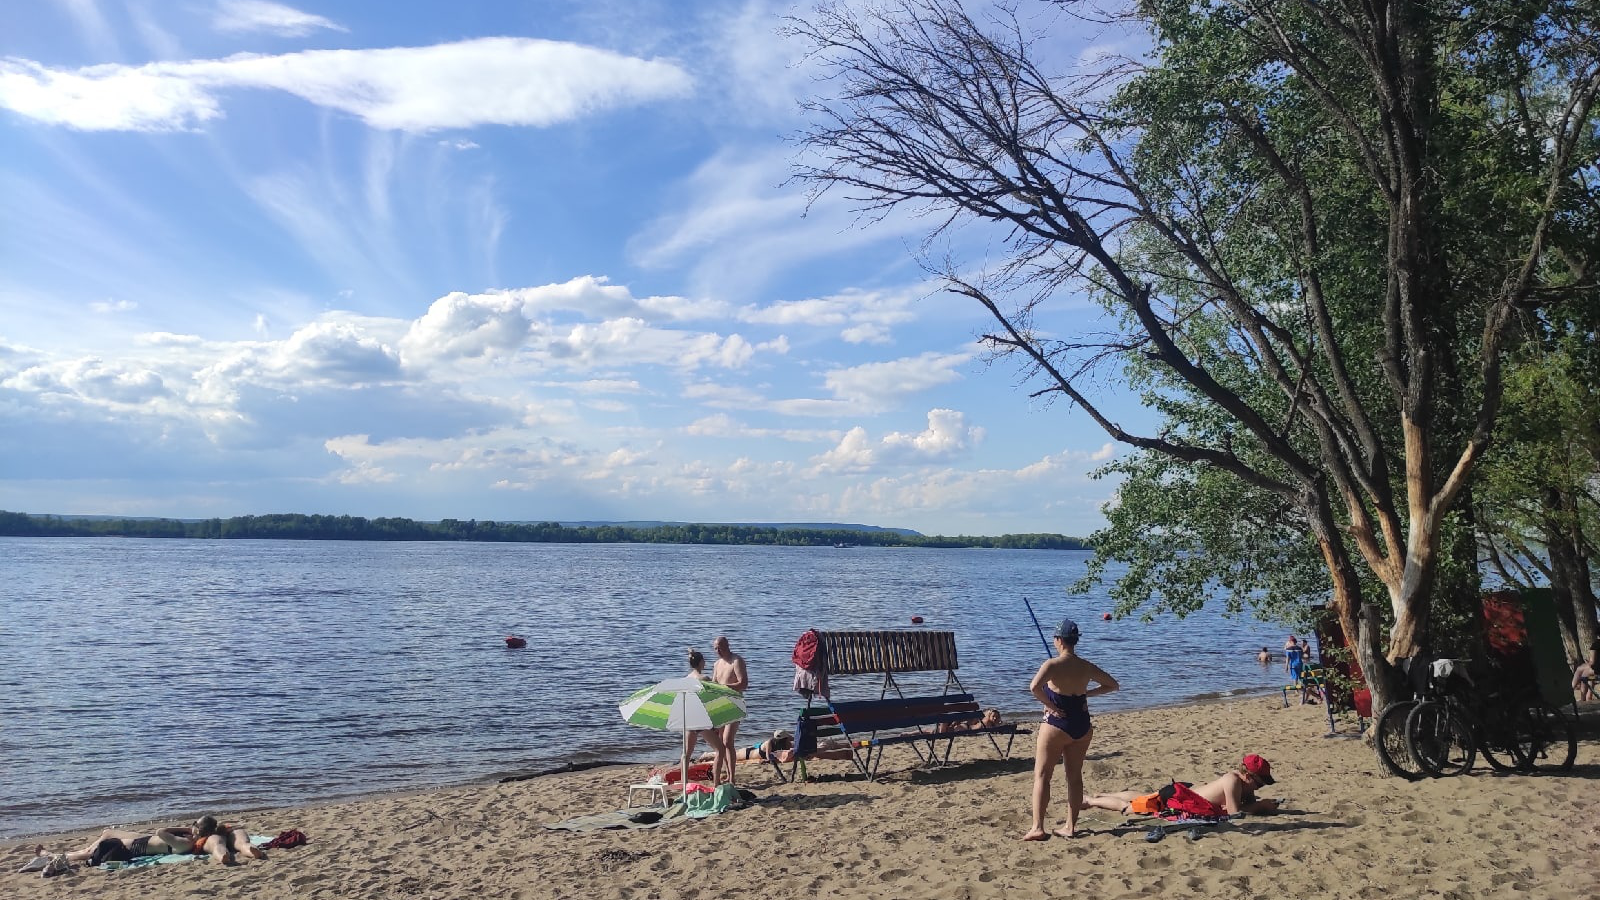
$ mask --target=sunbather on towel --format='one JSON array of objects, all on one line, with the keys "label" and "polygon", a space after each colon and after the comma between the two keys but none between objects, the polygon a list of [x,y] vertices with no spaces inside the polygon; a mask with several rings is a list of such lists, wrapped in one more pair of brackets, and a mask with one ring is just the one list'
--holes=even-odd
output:
[{"label": "sunbather on towel", "polygon": [[981,718],[964,722],[946,723],[939,727],[939,731],[946,733],[950,732],[973,731],[996,728],[1003,724],[999,710],[995,708],[988,708],[983,711]]},{"label": "sunbather on towel", "polygon": [[197,855],[210,854],[215,862],[227,865],[237,865],[236,853],[250,858],[260,860],[266,859],[265,853],[250,843],[248,833],[241,827],[219,823],[215,817],[207,815],[197,820],[193,828],[194,839],[192,852]]},{"label": "sunbather on towel", "polygon": [[[780,728],[768,738],[756,744],[735,749],[736,759],[740,761],[759,760],[764,761],[774,758],[774,754],[793,750],[794,740],[791,732]],[[715,751],[697,757],[697,762],[715,762]]]},{"label": "sunbather on towel", "polygon": [[[1280,801],[1269,798],[1257,798],[1254,792],[1262,786],[1275,783],[1268,761],[1255,753],[1244,757],[1238,770],[1224,774],[1211,782],[1201,786],[1191,786],[1192,791],[1225,810],[1226,814],[1272,812],[1278,810]],[[1107,809],[1125,814],[1158,812],[1161,807],[1157,792],[1129,791],[1101,794],[1084,799],[1085,807]]]},{"label": "sunbather on towel", "polygon": [[[95,866],[108,861],[125,862],[138,857],[147,856],[194,854],[209,854],[220,863],[234,864],[233,849],[242,846],[247,856],[264,859],[264,854],[249,845],[248,837],[242,829],[219,832],[219,825],[214,817],[204,816],[191,827],[162,828],[150,833],[113,829],[107,829],[82,849],[59,854],[69,863],[88,863]],[[48,855],[42,845],[37,848],[39,855]]]},{"label": "sunbather on towel", "polygon": [[35,849],[39,856],[61,856],[68,864],[87,863],[96,866],[107,861],[124,862],[139,856],[190,853],[193,841],[190,829],[158,829],[153,834],[108,828],[83,848],[58,854],[50,854],[42,844]]}]

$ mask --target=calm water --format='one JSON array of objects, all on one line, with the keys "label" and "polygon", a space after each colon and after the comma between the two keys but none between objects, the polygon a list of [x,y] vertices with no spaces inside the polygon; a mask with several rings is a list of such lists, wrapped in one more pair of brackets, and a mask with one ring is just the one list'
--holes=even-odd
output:
[{"label": "calm water", "polygon": [[[752,681],[745,734],[788,725],[797,706],[788,654],[804,629],[909,628],[909,616],[924,616],[925,627],[956,632],[964,687],[1008,713],[1037,714],[1025,686],[1045,652],[1021,599],[1028,596],[1045,624],[1072,614],[1085,630],[1082,652],[1122,680],[1124,691],[1092,702],[1097,710],[1166,704],[1200,696],[1278,686],[1283,676],[1255,665],[1253,650],[1282,643],[1281,629],[1204,613],[1180,622],[1101,622],[1104,598],[1068,598],[1064,590],[1083,569],[1088,554],[1076,552],[609,545],[387,543],[0,538],[0,837],[480,779],[594,759],[671,759],[673,739],[620,724],[616,705],[634,689],[683,672],[686,646],[709,652],[713,636],[723,632],[748,660]],[[868,675],[834,678],[835,697],[875,698],[880,684]],[[942,674],[902,678],[908,692],[942,687]],[[525,635],[527,649],[507,650],[502,637]]]}]

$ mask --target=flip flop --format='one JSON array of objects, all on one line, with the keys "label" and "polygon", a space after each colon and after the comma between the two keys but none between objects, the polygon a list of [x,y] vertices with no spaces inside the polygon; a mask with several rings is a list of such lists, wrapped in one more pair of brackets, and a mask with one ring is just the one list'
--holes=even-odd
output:
[{"label": "flip flop", "polygon": [[1195,826],[1188,829],[1186,837],[1188,841],[1192,842],[1200,840],[1201,835],[1200,830],[1198,826]]},{"label": "flip flop", "polygon": [[1151,843],[1160,842],[1165,836],[1165,831],[1163,826],[1156,826],[1151,828],[1145,833],[1144,840]]}]

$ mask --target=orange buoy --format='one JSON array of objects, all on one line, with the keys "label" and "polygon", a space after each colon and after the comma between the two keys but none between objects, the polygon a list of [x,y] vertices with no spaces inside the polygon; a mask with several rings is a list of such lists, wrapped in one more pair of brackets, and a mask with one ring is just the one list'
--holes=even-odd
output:
[{"label": "orange buoy", "polygon": [[912,624],[922,624],[924,620],[922,616],[912,616],[910,620]]},{"label": "orange buoy", "polygon": [[1112,614],[1108,613],[1103,613],[1101,618],[1105,621],[1110,621],[1112,618]]},{"label": "orange buoy", "polygon": [[524,638],[515,635],[503,638],[508,649],[520,649],[525,647],[527,642]]}]

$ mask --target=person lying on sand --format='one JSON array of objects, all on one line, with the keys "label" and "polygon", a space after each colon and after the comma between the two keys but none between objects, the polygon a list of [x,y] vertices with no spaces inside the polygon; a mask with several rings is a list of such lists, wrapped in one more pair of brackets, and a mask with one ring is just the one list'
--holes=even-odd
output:
[{"label": "person lying on sand", "polygon": [[984,710],[981,718],[964,722],[946,723],[941,725],[937,731],[943,733],[969,731],[997,728],[1003,724],[999,709],[990,707]]},{"label": "person lying on sand", "polygon": [[[778,729],[768,738],[756,744],[735,749],[735,758],[740,761],[760,760],[765,761],[775,758],[772,754],[780,754],[786,751],[792,751],[794,744],[793,736],[788,730]],[[699,762],[715,762],[715,752],[703,754],[695,761]]]},{"label": "person lying on sand", "polygon": [[[1264,813],[1276,811],[1280,804],[1279,800],[1268,798],[1257,799],[1254,792],[1262,786],[1275,783],[1268,761],[1257,755],[1245,755],[1238,771],[1227,773],[1204,785],[1190,787],[1195,793],[1222,808],[1230,815],[1241,813]],[[1084,800],[1084,807],[1105,809],[1123,813],[1150,812],[1160,808],[1156,797],[1159,792],[1130,791],[1095,795]]]},{"label": "person lying on sand", "polygon": [[36,854],[51,857],[44,871],[64,871],[68,865],[86,862],[93,867],[108,861],[125,862],[138,857],[182,854],[211,855],[215,861],[227,865],[236,864],[235,851],[256,859],[266,859],[263,852],[251,846],[244,830],[222,827],[213,816],[203,816],[191,827],[162,828],[150,834],[116,829],[107,829],[82,849],[49,855],[42,845],[36,847]]}]

